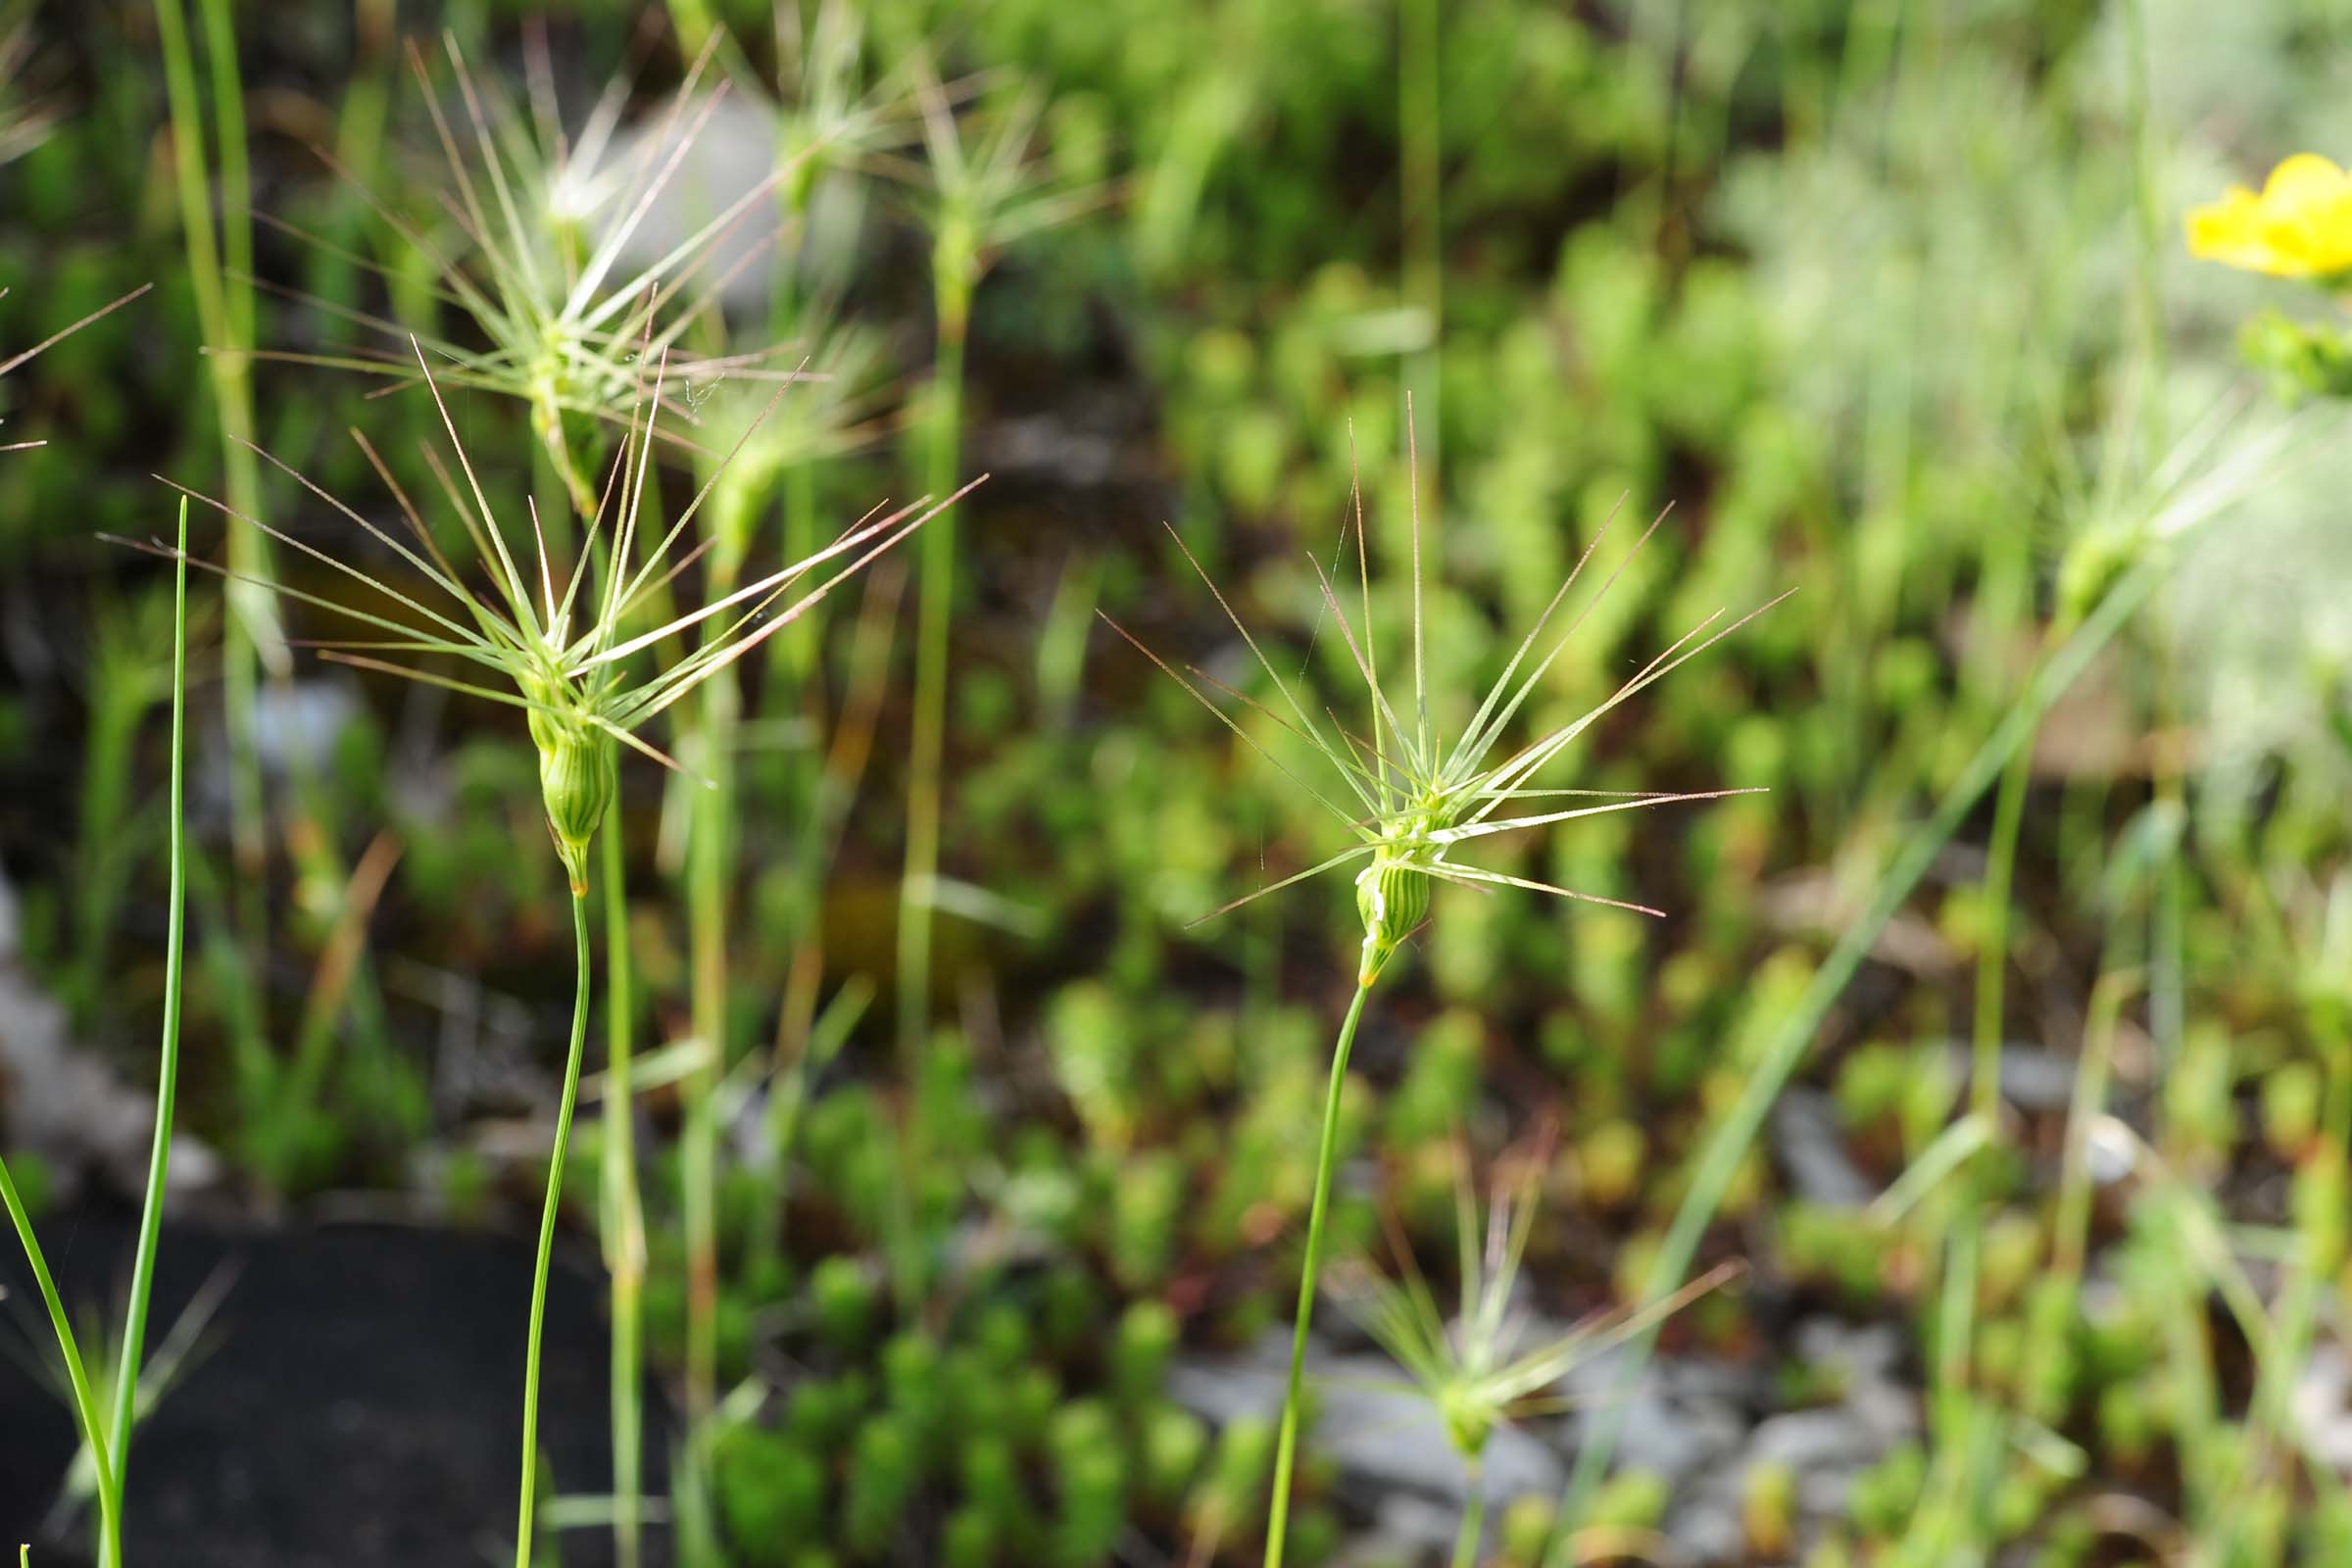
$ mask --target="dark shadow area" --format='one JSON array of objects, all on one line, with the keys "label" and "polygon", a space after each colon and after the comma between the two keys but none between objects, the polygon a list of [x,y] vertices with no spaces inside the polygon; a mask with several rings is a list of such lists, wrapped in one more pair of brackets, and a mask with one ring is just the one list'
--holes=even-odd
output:
[{"label": "dark shadow area", "polygon": [[[125,1548],[131,1562],[177,1568],[358,1568],[491,1562],[512,1552],[530,1249],[522,1238],[372,1225],[235,1234],[195,1230],[182,1221],[163,1233],[150,1345],[160,1344],[217,1269],[234,1270],[195,1358],[138,1434]],[[39,1299],[12,1241],[0,1270],[10,1352],[0,1359],[0,1544],[31,1542],[40,1568],[87,1562],[86,1532],[79,1514],[53,1515],[73,1443],[67,1403],[34,1379],[55,1353]],[[541,1436],[559,1495],[609,1492],[607,1342],[597,1289],[560,1257],[547,1310]],[[133,1233],[125,1216],[52,1214],[42,1225],[62,1295],[77,1318],[122,1297]],[[564,1532],[565,1564],[609,1563],[610,1540],[600,1528]],[[662,1491],[667,1439],[657,1423],[646,1445],[649,1489]]]}]

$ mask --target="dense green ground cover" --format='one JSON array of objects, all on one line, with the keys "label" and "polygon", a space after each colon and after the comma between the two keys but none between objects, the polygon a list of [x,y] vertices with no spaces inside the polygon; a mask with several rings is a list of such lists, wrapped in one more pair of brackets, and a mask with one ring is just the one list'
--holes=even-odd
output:
[{"label": "dense green ground cover", "polygon": [[[585,876],[597,986],[585,1066],[633,1050],[626,1090],[592,1075],[567,1172],[564,1234],[597,1239],[682,1438],[648,1549],[688,1562],[999,1565],[1253,1561],[1265,1543],[1274,1407],[1215,1422],[1186,1381],[1287,1339],[1332,1055],[1365,930],[1337,873],[1200,918],[1347,848],[1296,727],[1392,761],[1357,668],[1369,633],[1400,705],[1419,638],[1441,734],[1456,734],[1603,527],[1580,598],[1669,506],[1512,718],[1513,745],[1578,719],[1693,627],[1796,594],[1589,727],[1535,785],[1595,791],[1764,791],[1558,822],[1465,847],[1461,861],[1663,911],[1657,919],[1509,887],[1446,884],[1372,994],[1339,1096],[1329,1294],[1364,1304],[1363,1270],[1490,1278],[1457,1188],[1532,1203],[1513,1301],[1551,1324],[1642,1309],[1717,1264],[1740,1268],[1581,1372],[1573,1411],[1542,1388],[1524,1415],[1561,1463],[1496,1514],[1481,1562],[2334,1563],[2352,1552],[2342,1339],[2352,1067],[2344,803],[2352,733],[2340,434],[2326,404],[2291,416],[2237,339],[2262,309],[2326,321],[2324,298],[2188,259],[2181,211],[2341,130],[2342,5],[2113,4],[1028,0],[786,7],[196,7],[169,93],[171,1],[31,20],[0,122],[51,122],[0,174],[0,345],[26,345],[150,279],[157,287],[9,376],[0,473],[0,854],[21,904],[22,961],[88,1049],[144,1086],[162,985],[171,572],[95,535],[168,536],[175,480],[287,535],[195,511],[192,553],[290,590],[194,588],[182,1126],[221,1152],[236,1202],[265,1210],[360,1189],[408,1195],[448,1225],[527,1224],[544,1171],[573,981],[564,878],[514,713],[306,649],[408,567],[261,450],[389,530],[403,491],[469,561],[434,467],[460,439],[512,547],[573,561],[665,336],[667,405],[641,525],[694,515],[647,629],[808,554],[866,513],[991,476],[948,514],[645,726],[708,789],[631,750]],[[1289,1560],[1410,1560],[1309,1403]],[[1730,1446],[1682,1472],[1645,1464],[1639,1392],[1691,1366],[1744,1379]],[[1776,1417],[1854,1409],[1846,1338],[1890,1332],[1897,1415],[1830,1457],[1749,1441]],[[618,123],[704,125],[597,157],[592,109],[615,72]],[[554,1476],[539,1500],[602,1525],[605,1478]],[[595,264],[642,189],[664,198],[608,270]],[[1205,711],[1133,645],[1166,659],[1233,720]],[[648,649],[670,665],[705,644],[697,623]],[[24,1186],[75,1183],[10,1148]],[[449,411],[409,371],[415,331]]]}]

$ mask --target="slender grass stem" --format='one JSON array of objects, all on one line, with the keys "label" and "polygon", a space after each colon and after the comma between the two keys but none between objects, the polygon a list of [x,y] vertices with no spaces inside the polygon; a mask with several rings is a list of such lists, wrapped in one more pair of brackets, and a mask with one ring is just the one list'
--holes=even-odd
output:
[{"label": "slender grass stem", "polygon": [[1264,1566],[1280,1568],[1285,1554],[1290,1496],[1300,1415],[1304,1362],[1323,1247],[1347,1067],[1356,1028],[1370,990],[1369,980],[1358,984],[1335,1044],[1321,1130],[1284,1404],[1280,1422]]},{"label": "slender grass stem", "polygon": [[1954,1454],[1967,1419],[1967,1387],[1974,1353],[1975,1312],[1979,1285],[1983,1227],[1991,1208],[1993,1171],[1988,1157],[1999,1141],[2000,1062],[2010,927],[2009,918],[2025,794],[2031,777],[2034,726],[2012,754],[2001,774],[1987,853],[1971,1048],[1970,1113],[1985,1135],[1964,1173],[1951,1224],[1947,1273],[1941,1297],[1935,1408],[1948,1453]]},{"label": "slender grass stem", "polygon": [[1475,1568],[1484,1533],[1487,1504],[1482,1461],[1473,1458],[1465,1464],[1466,1494],[1463,1514],[1450,1559],[1450,1568]]},{"label": "slender grass stem", "polygon": [[[699,769],[710,787],[693,789],[685,889],[689,906],[690,1014],[703,1054],[682,1085],[685,1105],[680,1152],[687,1259],[686,1391],[689,1420],[698,1423],[715,1403],[718,1251],[716,1225],[717,1134],[712,1100],[724,1069],[729,1035],[727,932],[736,795],[736,755],[742,697],[735,670],[720,668],[703,687],[698,736]],[[748,504],[737,525],[718,524],[710,592],[722,598],[736,589],[756,509]]]},{"label": "slender grass stem", "polygon": [[688,867],[691,1015],[702,1055],[683,1085],[685,1103],[681,1154],[688,1267],[686,1375],[689,1419],[699,1420],[710,1412],[715,1399],[718,1248],[716,1228],[717,1133],[712,1102],[723,1068],[728,1035],[726,936],[734,783],[735,733],[741,700],[732,670],[721,670],[704,687],[700,763],[711,787],[695,789]]},{"label": "slender grass stem", "polygon": [[[2150,651],[2152,719],[2157,734],[2165,738],[2153,765],[2153,803],[2157,811],[2182,828],[2180,834],[2163,835],[2149,917],[2150,983],[2148,997],[2150,1032],[2160,1069],[2170,1071],[2180,1060],[2186,1021],[2185,956],[2188,894],[2186,788],[2177,745],[2170,739],[2179,733],[2182,695],[2174,640],[2160,633]],[[2163,599],[2151,618],[2165,620]]]},{"label": "slender grass stem", "polygon": [[[1913,831],[1878,882],[1870,902],[1817,969],[1809,987],[1768,1041],[1738,1101],[1714,1128],[1642,1294],[1664,1295],[1683,1281],[1702,1237],[1770,1108],[1849,980],[1938,855],[2049,710],[2162,581],[2174,561],[2167,552],[2146,558],[2118,580],[2040,666],[1927,820]],[[1608,1467],[1628,1401],[1624,1396],[1643,1371],[1656,1336],[1655,1326],[1630,1341],[1610,1398],[1598,1402],[1591,1438],[1579,1452],[1546,1559],[1548,1568],[1566,1568],[1578,1522]]]},{"label": "slender grass stem", "polygon": [[1897,1568],[1935,1568],[1952,1559],[1954,1532],[1978,1527],[1981,1514],[1973,1507],[1977,1481],[1974,1433],[1984,1409],[1966,1397],[1974,1300],[1979,1288],[1982,1234],[1981,1215],[1965,1210],[1951,1223],[1947,1259],[1936,1305],[1939,1344],[1929,1412],[1936,1446],[1921,1507],[1894,1559]]},{"label": "slender grass stem", "polygon": [[544,1316],[556,1223],[562,1200],[564,1176],[582,1061],[592,976],[588,918],[584,890],[572,897],[576,972],[575,999],[564,1076],[538,1240],[525,1354],[525,1377],[515,1568],[530,1568],[538,1461],[538,1414]]},{"label": "slender grass stem", "polygon": [[[910,742],[906,853],[901,897],[898,957],[900,1041],[905,1066],[913,1066],[927,1029],[931,974],[934,888],[939,862],[942,774],[949,683],[948,637],[953,611],[956,541],[953,517],[944,517],[927,527],[920,543],[912,737]],[[956,300],[968,297],[968,286],[958,289],[954,279],[943,276],[936,366],[932,389],[926,485],[933,495],[952,492],[959,457],[966,316]]]},{"label": "slender grass stem", "polygon": [[[2162,286],[2165,212],[2159,141],[2151,109],[2151,74],[2146,10],[2143,0],[2128,0],[2121,8],[2126,59],[2126,118],[2133,146],[2133,269],[2130,293],[2136,343],[2151,386],[2163,386],[2169,359]],[[2156,873],[2155,898],[2150,911],[2149,1020],[2160,1071],[2177,1064],[2186,1015],[2182,980],[2187,887],[2182,842],[2168,838]],[[2181,692],[2174,640],[2160,636],[2151,654],[2151,720],[2156,733],[2169,739],[2156,753],[2153,782],[2157,807],[2185,821],[2184,784],[2179,748],[2168,741],[2179,725]],[[2168,436],[2165,399],[2151,395],[2140,402],[2141,434],[2149,454],[2165,451]],[[2167,618],[2161,594],[2153,619],[2161,626]]]},{"label": "slender grass stem", "polygon": [[[1442,34],[1440,0],[1408,0],[1399,10],[1399,173],[1405,300],[1427,317],[1428,344],[1405,360],[1405,386],[1425,423],[1430,472],[1444,472],[1439,457],[1443,432],[1440,410],[1443,326],[1442,145],[1440,51]],[[1435,537],[1425,540],[1425,548],[1437,552]]]},{"label": "slender grass stem", "polygon": [[[847,662],[847,686],[822,758],[811,758],[793,860],[794,903],[801,922],[795,941],[778,1032],[780,1046],[799,1055],[809,1042],[825,966],[824,894],[826,869],[838,852],[844,826],[859,792],[880,722],[894,631],[906,576],[900,561],[884,562],[866,586],[852,631]],[[820,714],[822,692],[811,667],[808,683],[811,716]]]},{"label": "slender grass stem", "polygon": [[636,1155],[632,1068],[631,972],[623,850],[617,813],[604,825],[602,854],[606,922],[609,1057],[603,1105],[602,1170],[605,1196],[607,1261],[612,1293],[611,1378],[614,1552],[619,1568],[635,1568],[642,1553],[642,1453],[643,1281],[646,1263],[642,1196]]},{"label": "slender grass stem", "polygon": [[1984,1224],[1993,1206],[1991,1152],[1998,1143],[1999,1078],[2011,897],[2026,789],[2032,773],[2032,731],[2002,770],[1987,854],[1972,1037],[1969,1113],[1985,1134],[1959,1176],[1947,1236],[1945,1270],[1936,1305],[1937,1335],[1932,1412],[1936,1439],[1936,1474],[1917,1526],[1905,1543],[1901,1562],[1926,1565],[1939,1562],[1955,1549],[1954,1533],[1982,1534],[1985,1511],[1976,1505],[1999,1448],[1986,1441],[1987,1410],[1970,1397]]},{"label": "slender grass stem", "polygon": [[[2055,1286],[2043,1299],[2067,1302],[2070,1314],[2081,1285],[2088,1244],[2093,1187],[2090,1152],[2092,1125],[2104,1111],[2123,1004],[2142,983],[2138,973],[2106,969],[2092,987],[2065,1132],[2058,1194],[2052,1219],[2048,1276]],[[2054,1315],[2033,1324],[2029,1335],[2022,1402],[2025,1417],[2048,1425],[2057,1419],[2063,1396],[2053,1374],[2067,1341],[2068,1322]]]},{"label": "slender grass stem", "polygon": [[185,884],[184,804],[187,502],[183,497],[178,508],[178,560],[175,566],[173,677],[170,786],[169,900],[165,990],[156,1106],[150,1160],[142,1205],[107,1447],[114,1460],[112,1477],[118,1520],[124,1494],[137,1394],[169,1172],[180,1050],[180,1019],[183,971]]},{"label": "slender grass stem", "polygon": [[[803,825],[789,872],[795,925],[777,1034],[779,1050],[805,1051],[822,969],[822,874],[831,785],[827,750],[817,740],[827,733],[827,695],[818,665],[820,605],[776,639],[776,666],[790,684],[808,726],[808,743],[792,752],[792,808]],[[805,460],[788,469],[783,486],[783,527],[788,559],[801,559],[815,549],[817,492],[815,463]]]},{"label": "slender grass stem", "polygon": [[[688,907],[689,1013],[700,1055],[681,1082],[680,1182],[686,1268],[685,1377],[686,1437],[678,1451],[682,1474],[672,1491],[707,1498],[712,1490],[707,1424],[716,1403],[719,1255],[717,1215],[718,1143],[715,1098],[724,1069],[729,1032],[727,937],[741,693],[732,667],[717,671],[702,689],[696,737],[698,769],[710,787],[691,787],[685,887]],[[716,525],[710,586],[714,598],[735,590],[750,538],[749,508],[742,526]],[[681,1548],[691,1560],[710,1548],[698,1534],[706,1508],[680,1512]]]},{"label": "slender grass stem", "polygon": [[[200,328],[213,352],[206,357],[221,436],[229,504],[249,516],[260,516],[258,467],[249,445],[256,431],[249,372],[255,315],[251,276],[250,179],[241,83],[236,62],[234,21],[226,0],[200,0],[218,136],[222,218],[216,222],[192,43],[182,0],[154,0],[171,123],[174,180]],[[262,774],[254,728],[260,670],[285,668],[286,653],[269,592],[271,570],[267,537],[256,529],[238,528],[228,534],[231,612],[222,641],[223,702],[231,739],[231,837],[236,858],[251,888],[265,854]],[[258,933],[259,902],[248,898],[239,909],[242,923]]]},{"label": "slender grass stem", "polygon": [[179,558],[175,573],[172,753],[170,794],[170,900],[165,1006],[155,1135],[111,1422],[102,1420],[97,1396],[67,1312],[22,1199],[4,1160],[0,1160],[0,1197],[32,1270],[60,1348],[80,1426],[91,1452],[99,1514],[99,1568],[121,1568],[122,1557],[123,1464],[127,1453],[165,1189],[176,1080],[184,933],[185,852],[183,811],[186,668],[186,506],[183,500],[178,513]]},{"label": "slender grass stem", "polygon": [[[812,735],[822,733],[822,688],[817,677],[817,654],[823,643],[823,625],[828,606],[820,602],[776,639],[777,659],[799,688],[809,710]],[[782,482],[782,522],[785,556],[789,560],[805,559],[819,549],[817,468],[814,459],[804,459],[787,469]],[[812,745],[798,754],[807,760],[819,758],[818,749]]]},{"label": "slender grass stem", "polygon": [[65,1363],[76,1412],[92,1451],[100,1517],[100,1568],[122,1568],[120,1502],[96,1398],[69,1318],[24,1207],[4,1160],[0,1160],[0,1205],[4,1205],[24,1250],[48,1314]]},{"label": "slender grass stem", "polygon": [[2215,1371],[2213,1329],[2208,1313],[2210,1285],[2189,1260],[2190,1264],[2167,1275],[2163,1311],[2169,1403],[2183,1481],[2182,1518],[2193,1540],[2209,1539],[2214,1527],[2213,1516],[2229,1495],[2224,1474],[2226,1456],[2214,1438],[2220,1424],[2220,1397]]},{"label": "slender grass stem", "polygon": [[[892,1273],[901,1302],[909,1304],[920,1290],[921,1274],[914,1191],[924,1166],[924,1135],[920,1111],[921,1058],[930,1021],[935,894],[940,855],[943,764],[949,691],[948,645],[955,590],[956,543],[952,517],[930,524],[920,542],[913,716],[909,750],[906,858],[901,887],[897,948],[898,1032],[902,1073],[908,1092],[906,1143],[896,1191]],[[951,493],[959,457],[964,356],[972,272],[943,246],[935,264],[939,325],[931,399],[926,482],[932,494]]]},{"label": "slender grass stem", "polygon": [[2001,778],[1987,854],[1972,1044],[1971,1110],[1990,1129],[1999,1107],[1999,1073],[2011,906],[2025,796],[2032,772],[2034,726],[2011,756]]}]

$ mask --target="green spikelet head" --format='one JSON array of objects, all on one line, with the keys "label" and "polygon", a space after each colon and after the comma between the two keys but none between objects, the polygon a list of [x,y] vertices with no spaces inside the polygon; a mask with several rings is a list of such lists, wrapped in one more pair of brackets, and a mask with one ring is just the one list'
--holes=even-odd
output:
[{"label": "green spikelet head", "polygon": [[[1344,597],[1318,559],[1308,557],[1323,603],[1317,626],[1333,625],[1365,691],[1363,715],[1354,726],[1311,689],[1305,669],[1287,677],[1171,525],[1172,543],[1200,575],[1253,660],[1267,694],[1262,701],[1196,668],[1188,674],[1112,621],[1113,627],[1248,746],[1261,753],[1295,787],[1344,823],[1352,842],[1347,849],[1233,900],[1204,920],[1342,866],[1351,866],[1363,931],[1359,986],[1371,986],[1392,955],[1429,917],[1436,881],[1486,891],[1514,888],[1657,917],[1651,906],[1552,884],[1476,863],[1470,853],[1486,839],[1596,816],[1751,792],[1742,790],[1623,791],[1549,785],[1543,776],[1603,718],[1769,609],[1775,600],[1733,619],[1719,608],[1591,707],[1563,717],[1544,692],[1579,624],[1665,517],[1662,512],[1561,628],[1555,622],[1600,541],[1593,538],[1463,725],[1448,738],[1440,727],[1449,705],[1432,706],[1422,601],[1423,550],[1407,398],[1407,489],[1413,494],[1408,645],[1409,695],[1392,702],[1379,650],[1360,491],[1341,543],[1352,546],[1358,590]],[[1222,693],[1288,734],[1280,757],[1217,699]],[[1328,768],[1302,773],[1293,764],[1317,755]],[[1315,782],[1314,771],[1325,771],[1338,786]],[[1533,732],[1523,740],[1510,737],[1523,724]]]},{"label": "green spikelet head", "polygon": [[1357,907],[1365,933],[1358,983],[1370,985],[1388,958],[1426,918],[1431,904],[1431,878],[1410,857],[1384,849],[1356,877]]},{"label": "green spikelet head", "polygon": [[1483,1391],[1474,1386],[1447,1385],[1438,1394],[1436,1401],[1449,1441],[1459,1453],[1473,1462],[1483,1454],[1494,1428],[1505,1415],[1492,1399],[1482,1397]]},{"label": "green spikelet head", "polygon": [[571,721],[560,713],[534,710],[528,713],[528,726],[538,753],[543,801],[552,836],[569,876],[574,897],[584,897],[587,890],[589,847],[617,790],[616,749],[610,738],[589,724]]},{"label": "green spikelet head", "polygon": [[[653,610],[675,611],[668,586],[697,554],[680,550],[708,496],[791,383],[784,378],[680,515],[641,531],[659,412],[666,406],[670,362],[666,347],[639,350],[625,430],[568,564],[553,558],[535,507],[528,514],[535,555],[513,550],[461,440],[424,341],[411,338],[411,354],[456,460],[456,474],[431,458],[491,586],[477,591],[439,548],[421,517],[401,495],[403,515],[422,551],[411,548],[275,459],[267,459],[400,556],[420,581],[407,589],[298,540],[304,554],[380,592],[392,613],[351,608],[287,588],[285,595],[340,613],[395,640],[330,644],[323,657],[523,710],[538,758],[544,812],[576,900],[585,898],[590,880],[590,846],[617,795],[620,745],[683,773],[684,769],[637,733],[935,517],[979,480],[939,501],[870,512],[814,552],[745,580],[717,600],[663,617]],[[385,648],[457,661],[502,679],[493,683],[375,658]],[[651,671],[635,657],[699,627],[693,651]],[[562,404],[540,427],[543,436],[579,410]],[[358,438],[371,465],[398,494],[375,450]],[[191,491],[186,494],[239,520],[237,511]]]}]

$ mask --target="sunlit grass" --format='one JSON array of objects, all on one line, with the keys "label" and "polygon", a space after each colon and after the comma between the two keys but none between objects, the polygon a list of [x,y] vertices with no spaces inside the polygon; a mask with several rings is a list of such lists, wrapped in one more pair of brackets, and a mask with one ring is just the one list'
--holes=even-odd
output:
[{"label": "sunlit grass", "polygon": [[[1623,564],[1610,573],[1561,628],[1553,622],[1607,532],[1595,535],[1457,735],[1448,740],[1436,729],[1428,682],[1417,464],[1407,464],[1411,501],[1409,695],[1395,707],[1383,679],[1373,623],[1370,559],[1358,489],[1352,517],[1359,619],[1354,620],[1319,563],[1313,564],[1324,608],[1364,686],[1358,731],[1348,728],[1337,707],[1287,682],[1192,553],[1177,540],[1273,689],[1272,705],[1255,701],[1196,666],[1187,675],[1120,630],[1149,659],[1277,769],[1286,783],[1336,816],[1357,842],[1213,912],[1222,914],[1277,891],[1353,864],[1357,913],[1363,935],[1355,987],[1332,1054],[1277,1450],[1265,1563],[1277,1568],[1284,1559],[1306,1351],[1321,1259],[1347,1065],[1366,997],[1388,963],[1427,918],[1434,884],[1518,889],[1652,916],[1654,908],[1477,866],[1451,858],[1462,847],[1489,837],[1607,814],[1745,793],[1738,790],[1669,793],[1596,792],[1537,782],[1593,723],[1779,603],[1779,598],[1734,618],[1720,610],[1681,636],[1582,715],[1507,747],[1504,738]],[[1240,702],[1319,759],[1326,776],[1320,784],[1292,769],[1218,704],[1212,694]],[[1552,802],[1597,795],[1615,797],[1563,808]],[[1648,541],[1664,514],[1637,539],[1626,561]]]},{"label": "sunlit grass", "polygon": [[[575,1005],[542,1215],[526,1354],[517,1566],[528,1568],[535,1512],[541,1334],[552,1247],[581,1063],[591,985],[587,908],[593,844],[617,797],[617,751],[624,746],[673,769],[680,765],[638,733],[651,721],[774,635],[846,580],[941,514],[959,495],[886,512],[879,506],[825,547],[679,613],[653,609],[711,543],[685,544],[714,479],[665,527],[645,520],[644,507],[666,365],[655,364],[572,564],[559,564],[531,508],[532,554],[512,549],[418,344],[412,351],[441,416],[455,468],[429,448],[423,453],[447,507],[460,519],[491,587],[485,593],[439,549],[432,531],[363,435],[352,433],[397,504],[412,539],[406,543],[281,464],[277,466],[403,564],[419,583],[406,589],[346,558],[199,495],[237,525],[253,527],[389,603],[385,613],[280,584],[278,594],[341,615],[382,635],[323,645],[325,658],[521,710],[535,750],[548,829],[570,880],[575,945]],[[692,652],[642,673],[647,658],[681,632],[711,627]],[[189,564],[185,549],[162,552]]]}]

